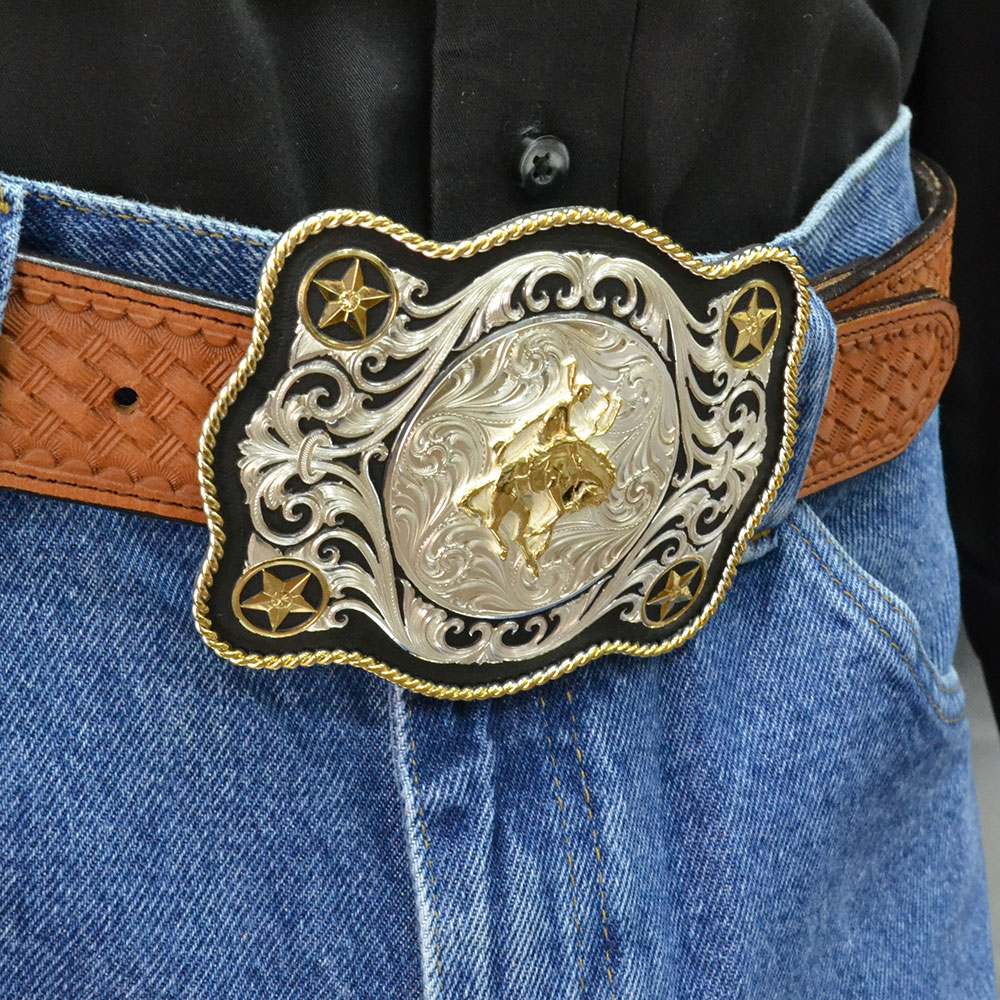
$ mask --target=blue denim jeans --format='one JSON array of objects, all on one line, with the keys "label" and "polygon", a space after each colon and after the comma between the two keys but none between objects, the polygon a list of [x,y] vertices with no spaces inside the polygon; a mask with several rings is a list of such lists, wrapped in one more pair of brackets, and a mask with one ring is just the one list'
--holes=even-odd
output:
[{"label": "blue denim jeans", "polygon": [[[719,613],[686,647],[657,660],[606,658],[559,682],[504,700],[466,704],[421,699],[349,666],[262,674],[218,660],[200,643],[190,619],[190,591],[207,540],[201,527],[10,492],[0,493],[0,741],[0,995],[5,997],[474,998],[993,998],[987,906],[962,691],[950,664],[958,621],[956,562],[946,511],[935,416],[901,457],[802,502],[796,500],[830,376],[836,334],[828,312],[815,301],[802,374],[802,429],[791,473]],[[250,301],[273,233],[0,175],[0,304],[19,246]],[[775,238],[796,251],[810,275],[887,248],[917,223],[905,109],[893,129],[847,171],[796,230]]]}]

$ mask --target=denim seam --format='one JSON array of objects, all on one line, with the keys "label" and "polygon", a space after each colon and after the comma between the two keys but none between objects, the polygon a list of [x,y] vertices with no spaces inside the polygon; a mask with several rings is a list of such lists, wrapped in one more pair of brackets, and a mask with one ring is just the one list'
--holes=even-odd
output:
[{"label": "denim seam", "polygon": [[951,694],[957,692],[961,686],[958,682],[950,687],[942,684],[936,671],[925,654],[922,643],[917,633],[918,627],[911,617],[877,586],[867,579],[851,565],[851,558],[842,545],[829,534],[818,517],[807,505],[803,504],[800,509],[811,519],[822,536],[847,562],[848,567],[854,575],[887,604],[891,609],[899,614],[909,627],[921,660],[933,679],[936,687],[943,694]]},{"label": "denim seam", "polygon": [[84,213],[95,214],[108,218],[163,227],[210,238],[230,241],[262,248],[266,248],[270,245],[263,242],[231,235],[211,232],[161,220],[148,219],[119,212],[111,212],[106,209],[85,206],[70,202],[53,195],[27,190],[24,195],[51,201],[60,206]]},{"label": "denim seam", "polygon": [[565,805],[562,797],[557,765],[546,712],[546,704],[543,696],[539,696],[539,700],[549,760],[553,769],[554,793],[559,809],[559,816],[563,830],[572,896],[572,918],[576,931],[579,971],[578,980],[581,996],[586,995],[586,985],[583,976],[583,948],[582,931],[579,916],[579,901],[576,878],[572,856]]},{"label": "denim seam", "polygon": [[616,1000],[614,978],[610,951],[611,941],[609,933],[605,887],[604,864],[600,849],[596,822],[590,793],[587,783],[581,746],[578,736],[574,705],[571,690],[567,684],[567,699],[570,709],[573,744],[580,771],[581,785],[587,812],[590,820],[594,851],[597,863],[597,871],[603,936],[605,940],[604,952],[611,996],[611,1000]]},{"label": "denim seam", "polygon": [[9,214],[11,210],[11,205],[7,202],[2,184],[0,184],[0,214]]},{"label": "denim seam", "polygon": [[400,806],[405,854],[412,895],[420,989],[413,993],[427,1000],[441,997],[440,989],[435,987],[429,945],[433,936],[432,927],[433,921],[424,875],[423,862],[417,834],[417,816],[410,771],[410,760],[405,691],[387,684],[385,694],[389,720],[389,740],[391,764]]},{"label": "denim seam", "polygon": [[415,791],[415,803],[417,807],[417,815],[424,846],[424,855],[429,881],[432,905],[433,922],[432,929],[436,955],[436,966],[441,995],[444,996],[443,969],[440,936],[440,920],[435,878],[433,870],[430,843],[424,813],[421,788],[418,777],[416,757],[415,726],[413,718],[413,704],[411,699],[407,713],[407,720],[410,738],[410,760],[412,780]]},{"label": "denim seam", "polygon": [[847,588],[843,583],[825,563],[811,542],[790,517],[787,522],[804,541],[813,557],[842,592],[866,617],[889,642],[892,647],[900,656],[917,685],[942,722],[953,725],[961,722],[965,716],[964,709],[957,717],[946,716],[939,705],[931,695],[926,686],[921,680],[912,662],[886,629],[871,613]]}]

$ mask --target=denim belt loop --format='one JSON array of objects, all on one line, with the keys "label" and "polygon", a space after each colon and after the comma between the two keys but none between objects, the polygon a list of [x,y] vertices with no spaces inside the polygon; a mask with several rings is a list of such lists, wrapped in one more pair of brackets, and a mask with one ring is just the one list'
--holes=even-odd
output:
[{"label": "denim belt loop", "polygon": [[[842,266],[859,257],[884,252],[919,224],[920,218],[911,164],[910,135],[912,113],[903,105],[890,129],[865,152],[826,191],[798,227],[775,237],[768,242],[794,251],[810,279],[815,279],[821,272]],[[798,380],[798,425],[793,457],[782,486],[758,529],[761,534],[784,522],[794,509],[805,476],[830,383],[837,343],[837,326],[818,294],[812,293],[810,319]]]},{"label": "denim belt loop", "polygon": [[11,291],[12,277],[20,240],[21,227],[24,211],[24,188],[5,179],[0,182],[0,323],[2,323],[5,306]]}]

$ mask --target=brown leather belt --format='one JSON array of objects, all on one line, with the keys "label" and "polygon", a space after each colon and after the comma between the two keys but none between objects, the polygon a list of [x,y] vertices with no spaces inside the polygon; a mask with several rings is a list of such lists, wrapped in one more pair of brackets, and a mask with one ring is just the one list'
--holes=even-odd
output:
[{"label": "brown leather belt", "polygon": [[[202,423],[217,393],[246,351],[253,322],[251,312],[219,307],[198,299],[22,259],[17,264],[0,340],[0,486],[203,523],[195,455]],[[908,446],[936,406],[954,363],[958,341],[958,314],[948,298],[955,199],[954,188],[945,174],[928,160],[913,161],[923,221],[919,228],[881,257],[855,261],[848,268],[822,276],[813,283],[838,324],[837,355],[825,407],[801,494],[806,495],[892,459]]]}]

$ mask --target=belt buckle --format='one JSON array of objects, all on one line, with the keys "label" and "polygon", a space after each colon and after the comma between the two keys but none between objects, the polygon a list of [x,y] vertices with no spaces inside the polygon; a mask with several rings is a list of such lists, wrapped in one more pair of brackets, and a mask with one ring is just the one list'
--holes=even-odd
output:
[{"label": "belt buckle", "polygon": [[617,212],[575,207],[529,215],[460,243],[438,244],[370,212],[338,210],[307,218],[281,237],[262,271],[251,346],[209,412],[199,446],[199,478],[210,531],[209,548],[195,589],[194,616],[204,640],[217,654],[245,666],[275,668],[334,663],[361,667],[422,694],[462,700],[506,695],[546,682],[612,652],[651,657],[676,648],[698,632],[722,602],[744,548],[772,502],[789,464],[795,434],[797,371],[808,319],[807,279],[792,253],[772,246],[753,247],[719,261],[699,260],[653,228]]}]

